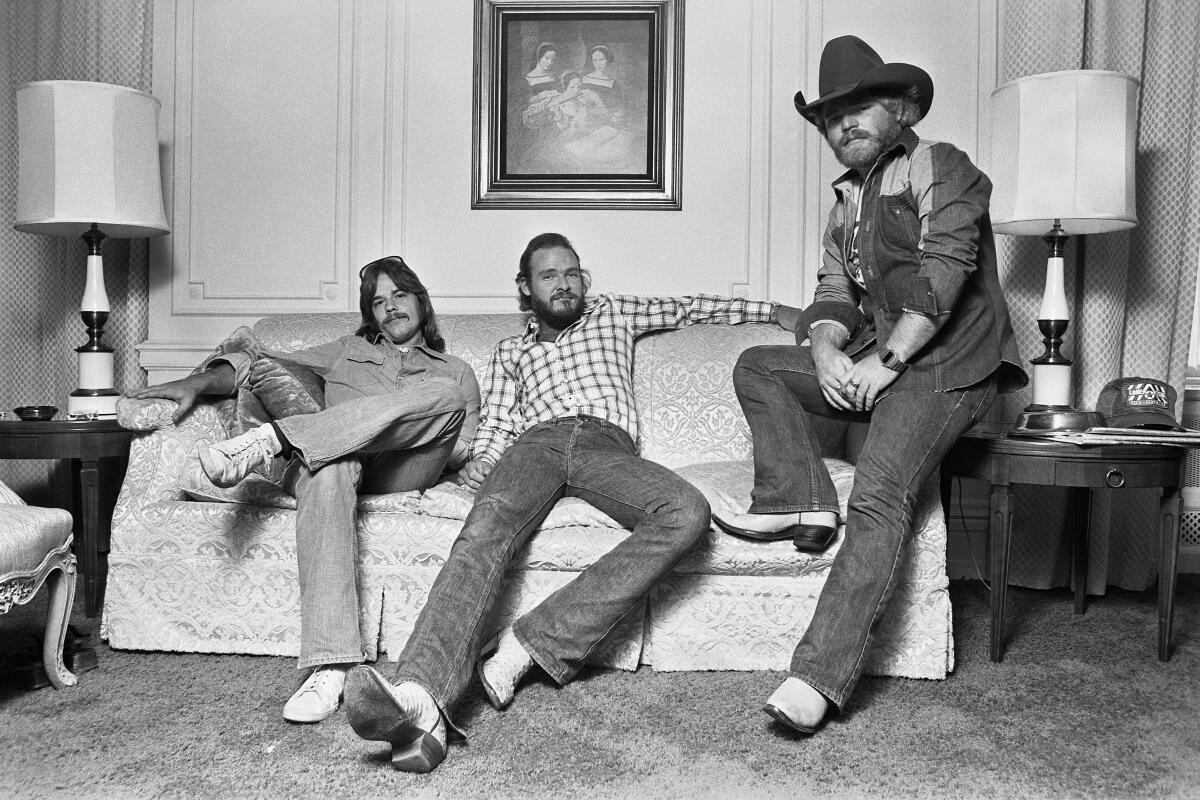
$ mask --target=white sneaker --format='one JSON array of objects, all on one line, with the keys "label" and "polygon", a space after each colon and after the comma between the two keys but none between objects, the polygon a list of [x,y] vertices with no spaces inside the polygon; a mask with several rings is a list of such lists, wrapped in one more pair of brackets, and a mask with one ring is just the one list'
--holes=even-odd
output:
[{"label": "white sneaker", "polygon": [[395,770],[417,773],[429,773],[445,759],[447,733],[445,720],[433,697],[421,686],[409,680],[394,686],[370,665],[360,665],[351,670],[346,687],[347,718],[352,728],[360,738],[375,741],[387,741],[391,746],[391,761]]},{"label": "white sneaker", "polygon": [[517,639],[510,628],[506,628],[500,635],[494,655],[479,664],[478,672],[482,685],[489,700],[496,709],[502,709],[508,706],[514,698],[516,686],[533,664],[533,660]]},{"label": "white sneaker", "polygon": [[234,486],[243,480],[252,471],[267,466],[282,448],[269,423],[222,442],[199,450],[199,458],[204,472],[214,485],[225,488]]},{"label": "white sneaker", "polygon": [[346,678],[347,668],[340,666],[322,666],[314,669],[285,705],[283,712],[285,720],[296,723],[315,723],[326,719],[336,711],[339,705]]}]

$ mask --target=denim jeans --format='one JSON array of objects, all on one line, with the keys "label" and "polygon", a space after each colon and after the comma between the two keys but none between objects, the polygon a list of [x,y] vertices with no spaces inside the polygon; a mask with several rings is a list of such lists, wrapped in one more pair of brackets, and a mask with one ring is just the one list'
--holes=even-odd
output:
[{"label": "denim jeans", "polygon": [[483,630],[511,561],[562,496],[580,497],[630,530],[631,534],[566,585],[550,595],[513,625],[516,638],[542,668],[560,685],[572,679],[596,647],[702,537],[709,526],[709,507],[702,493],[669,469],[636,456],[634,443],[622,429],[598,418],[583,416],[552,420],[532,427],[506,449],[480,489],[466,522],[433,586],[398,663],[395,682],[412,680],[427,688],[445,714],[466,689],[481,651]]},{"label": "denim jeans", "polygon": [[897,570],[911,534],[916,494],[963,432],[984,415],[997,395],[995,375],[962,390],[884,392],[871,412],[847,413],[830,406],[821,394],[809,347],[763,346],[748,349],[739,357],[734,374],[735,388],[753,436],[755,479],[751,512],[762,513],[837,509],[837,500],[812,427],[811,414],[870,423],[856,466],[855,482],[849,499],[844,540],[830,570],[809,627],[794,651],[790,672],[825,695],[837,708],[844,705],[860,676],[872,636],[895,587]]},{"label": "denim jeans", "polygon": [[395,492],[427,488],[438,481],[453,450],[466,412],[460,388],[453,380],[438,378],[404,384],[394,393],[357,398],[316,413],[279,419],[276,423],[296,452],[285,473],[284,486],[297,500],[296,529],[301,607],[301,645],[298,669],[325,664],[360,662],[364,659],[359,616],[356,524],[358,489],[374,493]]}]

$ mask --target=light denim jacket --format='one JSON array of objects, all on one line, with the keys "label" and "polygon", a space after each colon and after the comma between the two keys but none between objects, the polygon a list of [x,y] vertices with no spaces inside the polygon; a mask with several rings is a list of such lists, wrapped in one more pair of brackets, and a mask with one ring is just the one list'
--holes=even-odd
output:
[{"label": "light denim jacket", "polygon": [[912,130],[906,130],[897,144],[870,170],[863,185],[858,246],[864,290],[847,272],[853,226],[857,213],[850,185],[854,172],[847,172],[832,183],[837,199],[823,237],[823,259],[813,303],[803,311],[797,341],[807,339],[809,327],[818,320],[836,320],[852,334],[844,351],[857,360],[887,343],[896,322],[905,310],[925,315],[940,328],[931,341],[909,359],[910,367],[888,391],[960,389],[978,382],[999,369],[999,391],[1012,391],[1028,383],[998,278],[994,242],[989,216],[990,180],[959,150],[949,143],[920,140]]},{"label": "light denim jacket", "polygon": [[235,394],[246,385],[252,363],[261,355],[307,366],[323,380],[326,405],[332,406],[362,397],[385,394],[429,380],[448,379],[460,385],[465,405],[465,418],[447,467],[458,469],[469,457],[469,449],[479,420],[480,400],[478,383],[471,367],[459,358],[419,345],[402,351],[382,333],[375,333],[370,339],[357,335],[348,335],[308,349],[288,352],[269,352],[245,337],[232,337],[218,347],[218,351],[197,369],[206,369],[221,361],[230,364],[235,372]]}]

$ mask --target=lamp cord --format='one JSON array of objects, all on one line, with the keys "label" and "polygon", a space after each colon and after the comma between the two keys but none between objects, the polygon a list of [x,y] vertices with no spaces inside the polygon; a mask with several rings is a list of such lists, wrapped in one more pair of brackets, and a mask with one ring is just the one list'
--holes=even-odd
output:
[{"label": "lamp cord", "polygon": [[965,514],[962,499],[962,476],[956,476],[955,481],[958,488],[958,500],[957,505],[959,522],[966,535],[972,563],[976,572],[977,577],[990,593],[991,589],[989,582],[983,576],[976,558],[974,543],[970,528],[966,525]]}]

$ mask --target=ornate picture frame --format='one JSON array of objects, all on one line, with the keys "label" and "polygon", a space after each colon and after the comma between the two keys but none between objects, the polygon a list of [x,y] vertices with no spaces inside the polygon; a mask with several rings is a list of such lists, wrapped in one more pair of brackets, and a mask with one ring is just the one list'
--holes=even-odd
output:
[{"label": "ornate picture frame", "polygon": [[472,208],[681,209],[682,128],[683,0],[476,0],[473,136],[473,173]]}]

